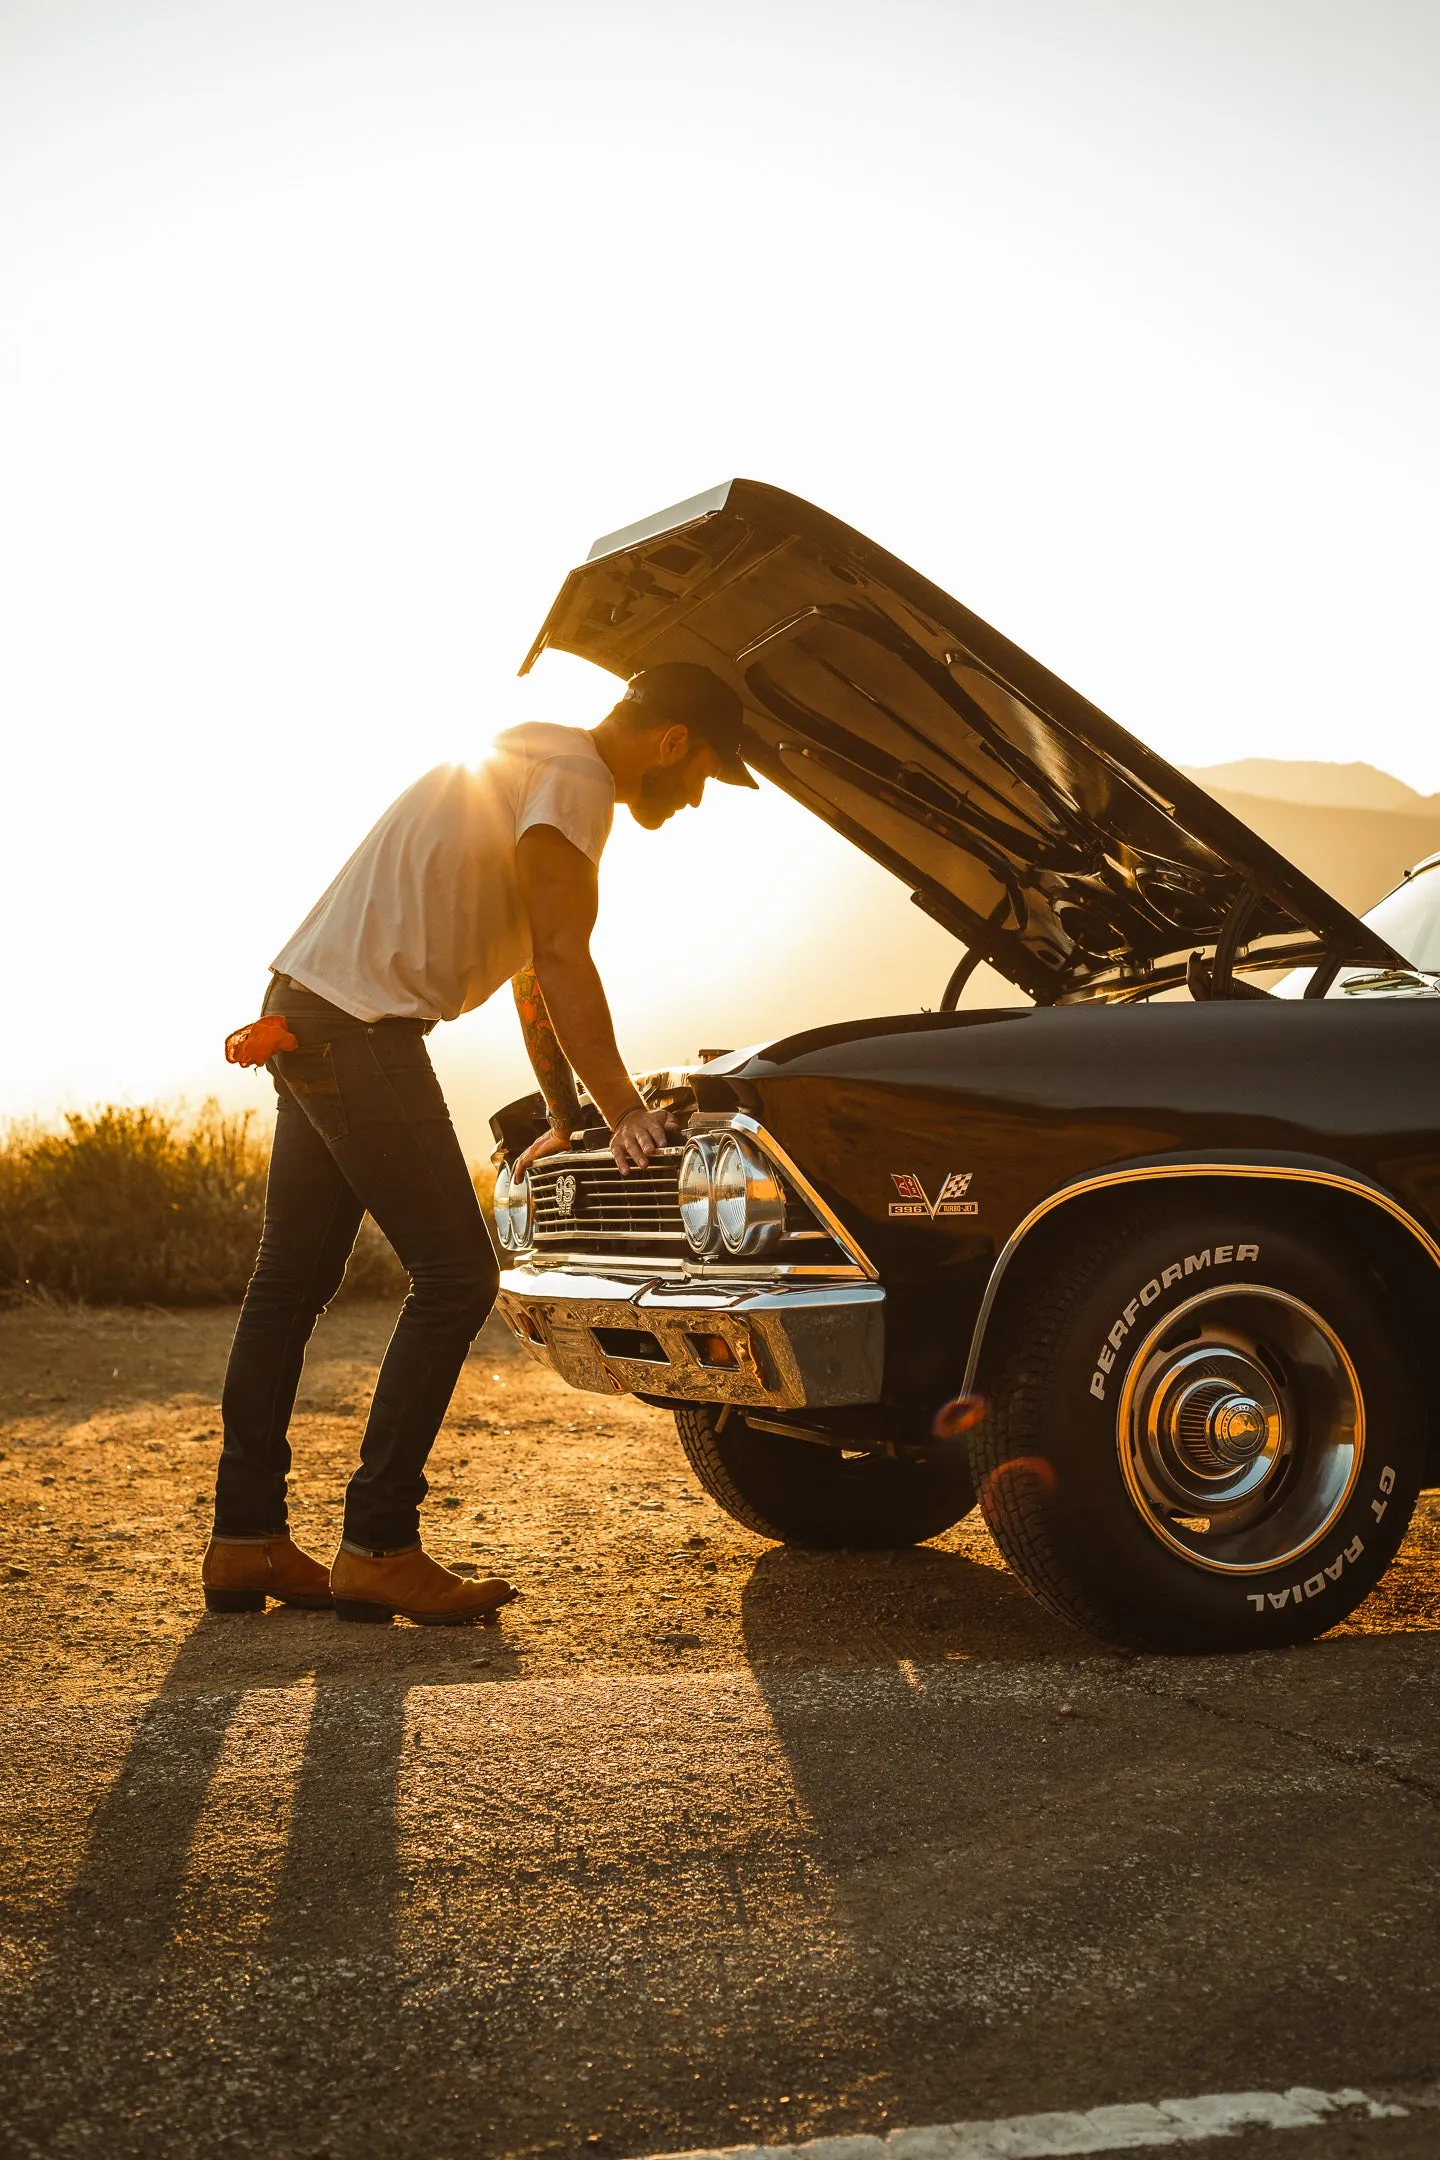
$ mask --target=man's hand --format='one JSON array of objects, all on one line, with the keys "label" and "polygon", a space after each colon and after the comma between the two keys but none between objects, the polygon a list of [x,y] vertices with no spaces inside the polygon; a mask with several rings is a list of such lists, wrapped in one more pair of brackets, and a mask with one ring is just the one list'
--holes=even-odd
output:
[{"label": "man's hand", "polygon": [[[631,1169],[643,1169],[656,1149],[673,1144],[677,1131],[666,1116],[638,1105],[624,1115],[611,1136],[611,1149],[618,1166],[624,1174]],[[531,1143],[511,1166],[512,1179],[521,1177],[534,1162],[550,1154],[567,1150],[571,1143],[567,1136],[551,1131]]]},{"label": "man's hand", "polygon": [[541,1157],[568,1149],[570,1145],[569,1136],[551,1130],[547,1132],[525,1149],[511,1167],[512,1178],[517,1179],[523,1176],[533,1162]]},{"label": "man's hand", "polygon": [[642,1105],[638,1105],[621,1116],[611,1134],[611,1152],[623,1175],[634,1169],[644,1169],[655,1151],[670,1144],[673,1135],[665,1116]]}]

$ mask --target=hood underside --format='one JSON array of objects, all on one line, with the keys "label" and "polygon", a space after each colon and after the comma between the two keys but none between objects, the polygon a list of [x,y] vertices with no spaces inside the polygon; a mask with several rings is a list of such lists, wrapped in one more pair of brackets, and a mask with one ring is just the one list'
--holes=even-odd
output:
[{"label": "hood underside", "polygon": [[581,656],[622,677],[663,660],[699,661],[733,684],[745,703],[744,757],[751,766],[909,884],[918,904],[1037,1001],[1143,995],[1184,978],[1190,952],[1227,941],[1240,965],[1258,969],[1318,960],[1394,965],[1396,957],[1375,934],[1207,794],[967,609],[857,532],[793,495],[738,479],[601,540],[567,578],[521,671],[550,646]]}]

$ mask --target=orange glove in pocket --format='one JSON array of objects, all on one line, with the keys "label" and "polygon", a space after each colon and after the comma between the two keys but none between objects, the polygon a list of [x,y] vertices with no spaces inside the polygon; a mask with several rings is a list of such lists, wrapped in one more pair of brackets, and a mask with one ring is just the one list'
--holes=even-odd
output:
[{"label": "orange glove in pocket", "polygon": [[299,1049],[299,1045],[283,1015],[268,1015],[233,1032],[225,1039],[226,1062],[246,1067],[263,1067],[276,1052]]}]

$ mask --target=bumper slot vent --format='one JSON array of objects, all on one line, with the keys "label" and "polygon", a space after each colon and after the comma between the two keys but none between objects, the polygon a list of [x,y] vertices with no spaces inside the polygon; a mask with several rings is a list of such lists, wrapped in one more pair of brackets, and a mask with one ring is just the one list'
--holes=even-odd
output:
[{"label": "bumper slot vent", "polygon": [[603,1356],[611,1358],[668,1365],[672,1361],[656,1335],[651,1331],[622,1327],[596,1327],[591,1332]]},{"label": "bumper slot vent", "polygon": [[688,1332],[686,1338],[695,1354],[698,1364],[708,1369],[739,1370],[740,1362],[725,1335],[708,1332]]}]

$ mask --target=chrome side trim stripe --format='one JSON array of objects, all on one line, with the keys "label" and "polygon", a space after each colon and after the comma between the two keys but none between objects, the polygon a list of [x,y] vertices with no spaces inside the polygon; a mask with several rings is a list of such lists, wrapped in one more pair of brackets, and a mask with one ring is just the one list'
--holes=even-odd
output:
[{"label": "chrome side trim stripe", "polygon": [[857,1263],[751,1263],[737,1262],[732,1266],[709,1264],[698,1259],[677,1265],[669,1254],[629,1255],[600,1250],[581,1251],[534,1245],[506,1258],[518,1263],[542,1263],[548,1266],[572,1265],[589,1270],[602,1269],[611,1275],[632,1274],[641,1280],[660,1279],[679,1285],[713,1286],[739,1282],[749,1284],[760,1278],[782,1284],[791,1280],[851,1282],[864,1275]]},{"label": "chrome side trim stripe", "polygon": [[1224,1163],[1189,1163],[1172,1165],[1158,1164],[1097,1175],[1058,1190],[1031,1210],[1016,1227],[999,1254],[990,1275],[974,1327],[961,1393],[972,1392],[986,1331],[1005,1272],[1023,1240],[1041,1219],[1066,1202],[1102,1189],[1174,1178],[1223,1177],[1306,1183],[1342,1191],[1370,1202],[1410,1232],[1440,1270],[1440,1244],[1395,1200],[1379,1187],[1335,1173],[1288,1166]]},{"label": "chrome side trim stripe", "polygon": [[879,1270],[832,1210],[816,1191],[776,1139],[747,1113],[736,1112],[731,1120],[732,1125],[755,1138],[780,1169],[827,1229],[839,1247],[870,1280],[879,1281]]}]

